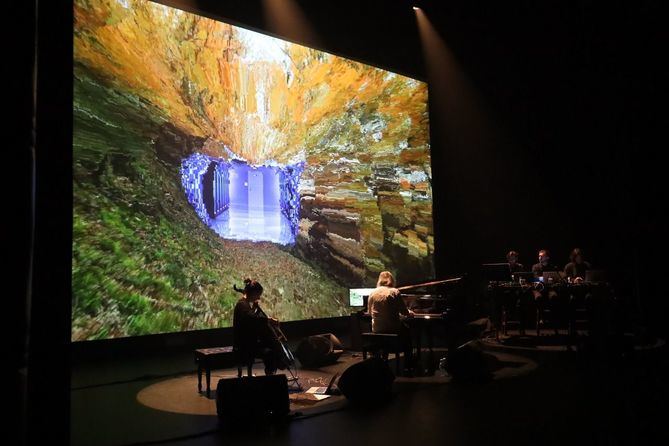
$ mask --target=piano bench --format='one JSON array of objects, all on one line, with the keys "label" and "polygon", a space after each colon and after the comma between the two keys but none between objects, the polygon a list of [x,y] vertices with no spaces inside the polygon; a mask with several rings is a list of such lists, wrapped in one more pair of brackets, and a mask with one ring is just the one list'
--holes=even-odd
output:
[{"label": "piano bench", "polygon": [[375,354],[381,352],[382,354],[382,358],[387,362],[389,353],[393,353],[395,355],[396,367],[396,374],[400,376],[400,353],[403,349],[399,335],[390,333],[379,333],[367,332],[362,334],[362,349],[363,359],[367,359],[367,354],[370,353]]},{"label": "piano bench", "polygon": [[222,368],[227,367],[235,363],[233,349],[232,345],[223,347],[196,349],[194,353],[195,362],[198,367],[198,392],[202,393],[202,372],[205,371],[206,383],[206,389],[207,397],[210,397],[210,388],[211,370],[218,367]]}]

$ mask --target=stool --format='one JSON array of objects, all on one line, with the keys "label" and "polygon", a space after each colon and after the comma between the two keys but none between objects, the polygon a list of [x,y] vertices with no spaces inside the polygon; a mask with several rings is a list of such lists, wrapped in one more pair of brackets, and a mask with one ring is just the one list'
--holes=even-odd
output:
[{"label": "stool", "polygon": [[400,353],[402,350],[402,345],[398,334],[386,333],[376,333],[368,332],[366,333],[362,333],[363,346],[362,347],[363,359],[367,359],[367,352],[375,354],[381,351],[383,359],[387,362],[389,353],[394,353],[396,362],[396,374],[400,376]]}]

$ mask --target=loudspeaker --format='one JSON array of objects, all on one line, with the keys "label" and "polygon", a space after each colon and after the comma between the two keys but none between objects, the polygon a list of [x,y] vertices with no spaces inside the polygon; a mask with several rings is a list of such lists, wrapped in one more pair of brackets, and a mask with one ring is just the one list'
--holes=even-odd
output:
[{"label": "loudspeaker", "polygon": [[371,404],[381,403],[387,401],[392,396],[392,384],[395,378],[393,373],[386,362],[379,358],[371,358],[352,365],[345,370],[339,379],[337,386],[347,399],[354,403]]},{"label": "loudspeaker", "polygon": [[278,418],[287,415],[290,410],[287,377],[283,374],[276,375],[222,379],[218,381],[216,403],[218,416],[222,421],[229,420],[235,421],[252,419],[256,421],[262,419]]},{"label": "loudspeaker", "polygon": [[302,340],[295,351],[295,355],[299,360],[302,366],[306,368],[312,368],[336,363],[343,351],[343,346],[341,342],[336,336],[331,333],[310,336]]},{"label": "loudspeaker", "polygon": [[474,340],[463,344],[453,351],[449,351],[446,357],[445,369],[454,379],[463,380],[484,380],[492,377],[492,373],[498,361],[496,357],[485,353],[482,348],[480,342]]}]

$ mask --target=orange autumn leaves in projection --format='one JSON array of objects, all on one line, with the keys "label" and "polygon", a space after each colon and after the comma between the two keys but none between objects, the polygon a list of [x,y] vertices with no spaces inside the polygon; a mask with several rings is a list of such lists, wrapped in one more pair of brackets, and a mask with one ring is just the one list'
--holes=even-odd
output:
[{"label": "orange autumn leaves in projection", "polygon": [[[154,3],[141,0],[75,0],[75,63],[83,65],[119,88],[131,92],[152,104],[164,113],[164,118],[186,133],[222,143],[253,164],[273,160],[284,163],[315,150],[327,150],[322,141],[334,122],[351,119],[352,110],[371,109],[384,120],[383,138],[365,138],[365,151],[370,154],[396,150],[402,141],[410,141],[413,147],[427,147],[427,88],[426,84],[376,68]],[[217,151],[221,144],[208,144],[204,150]],[[224,153],[208,153],[219,157]]]}]

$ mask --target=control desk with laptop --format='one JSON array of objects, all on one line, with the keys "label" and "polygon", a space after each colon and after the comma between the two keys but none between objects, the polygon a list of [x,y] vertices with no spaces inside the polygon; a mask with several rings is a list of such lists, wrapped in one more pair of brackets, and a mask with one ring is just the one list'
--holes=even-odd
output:
[{"label": "control desk with laptop", "polygon": [[[514,307],[520,312],[519,316],[522,320],[528,305],[535,301],[531,296],[539,296],[543,293],[553,292],[562,297],[565,305],[573,308],[567,308],[568,322],[572,327],[574,316],[574,302],[583,297],[597,295],[600,302],[606,302],[611,294],[610,284],[605,271],[601,270],[586,270],[584,280],[574,281],[561,271],[545,271],[539,275],[532,272],[512,272],[509,263],[490,263],[482,265],[482,275],[487,284],[488,295],[491,299],[491,315],[494,321],[501,326],[502,332],[506,334],[509,317]],[[520,324],[521,333],[524,333],[524,324],[521,319]]]}]

